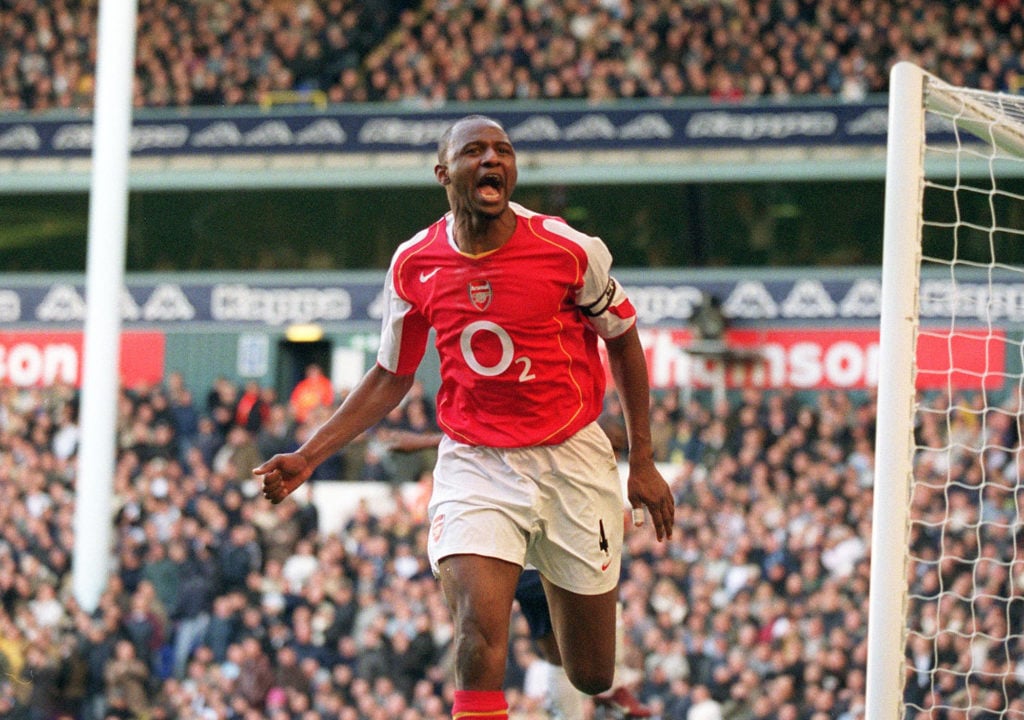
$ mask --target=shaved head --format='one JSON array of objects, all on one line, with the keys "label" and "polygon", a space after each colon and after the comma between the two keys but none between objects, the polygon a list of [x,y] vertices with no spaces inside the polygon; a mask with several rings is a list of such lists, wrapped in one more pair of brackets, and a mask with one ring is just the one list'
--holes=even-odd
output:
[{"label": "shaved head", "polygon": [[461,118],[453,122],[445,131],[439,139],[437,150],[438,156],[438,161],[442,164],[446,164],[448,160],[448,153],[452,136],[457,127],[468,122],[483,122],[491,124],[503,130],[503,126],[497,121],[490,117],[480,114],[472,114]]}]

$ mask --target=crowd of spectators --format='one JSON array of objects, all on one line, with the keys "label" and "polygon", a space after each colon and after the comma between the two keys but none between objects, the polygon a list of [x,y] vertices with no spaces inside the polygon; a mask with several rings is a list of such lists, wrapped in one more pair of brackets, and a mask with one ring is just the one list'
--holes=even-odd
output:
[{"label": "crowd of spectators", "polygon": [[[134,102],[137,107],[175,107],[266,104],[276,92],[338,103],[391,101],[435,106],[449,101],[539,98],[586,99],[708,97],[723,100],[825,95],[853,101],[887,89],[888,70],[897,60],[912,60],[954,84],[1018,92],[1024,70],[1024,22],[1020,0],[983,0],[977,3],[875,0],[707,0],[695,3],[675,0],[573,0],[563,3],[498,0],[423,0],[416,2],[325,0],[143,0],[139,3]],[[0,4],[0,110],[88,109],[92,102],[97,42],[97,3],[78,0],[18,0]]]},{"label": "crowd of spectators", "polygon": [[[425,504],[430,482],[431,451],[398,452],[403,435],[434,432],[431,403],[419,385],[403,405],[292,499],[274,507],[262,499],[249,471],[260,459],[298,442],[331,408],[316,407],[302,424],[274,390],[222,378],[199,400],[174,372],[160,386],[121,391],[114,490],[115,559],[103,598],[91,613],[76,603],[71,585],[75,464],[79,435],[76,394],[71,387],[0,388],[0,717],[19,719],[432,720],[446,719],[453,691],[447,674],[452,627],[438,587],[427,566]],[[698,394],[658,393],[652,413],[656,452],[678,501],[672,540],[658,544],[649,528],[627,530],[621,592],[626,662],[639,679],[635,691],[662,720],[863,720],[875,413],[873,398],[832,391],[802,398],[785,391],[748,390],[715,405]],[[999,412],[983,423],[984,410],[959,413],[951,427],[935,421],[919,429],[923,470],[940,475],[916,500],[923,518],[914,539],[913,596],[920,624],[908,661],[928,682],[908,681],[909,719],[958,720],[967,695],[981,709],[970,718],[1024,718],[1024,671],[1020,605],[1005,601],[1024,568],[999,561],[1014,555],[1013,514],[1020,509],[1016,480],[990,483],[983,499],[978,492],[978,464],[950,456],[949,448],[977,448],[982,427],[990,436],[989,480],[1019,475],[1012,413]],[[507,688],[513,719],[546,719],[536,680],[542,662],[533,650],[525,623],[515,611]],[[362,501],[336,533],[323,531],[326,509],[313,501],[317,483],[334,478],[377,480],[393,490],[387,508]],[[621,414],[612,394],[600,422],[615,443],[621,438]],[[981,514],[994,523],[991,536],[977,529]],[[956,521],[935,530],[947,508]],[[982,590],[972,596],[971,581],[981,578]]]}]

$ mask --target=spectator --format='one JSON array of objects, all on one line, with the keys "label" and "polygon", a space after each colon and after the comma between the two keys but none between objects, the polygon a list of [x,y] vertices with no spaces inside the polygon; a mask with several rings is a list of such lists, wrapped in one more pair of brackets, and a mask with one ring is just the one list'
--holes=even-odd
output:
[{"label": "spectator", "polygon": [[185,450],[191,447],[192,443],[198,432],[199,414],[194,404],[191,391],[183,386],[169,392],[168,408],[172,424]]},{"label": "spectator", "polygon": [[317,363],[311,363],[306,367],[303,379],[299,381],[293,389],[289,397],[289,405],[296,422],[301,424],[306,422],[311,412],[318,408],[331,408],[334,403],[334,389],[329,378],[325,375],[322,368]]},{"label": "spectator", "polygon": [[60,410],[60,418],[52,439],[52,448],[54,456],[59,460],[67,460],[77,453],[80,433],[77,421],[77,403],[65,403]]},{"label": "spectator", "polygon": [[272,559],[280,563],[285,563],[294,551],[299,539],[307,536],[303,529],[300,519],[300,507],[296,502],[275,511],[261,510],[254,515],[253,521],[258,528],[260,544],[263,549],[264,557],[268,560]]},{"label": "spectator", "polygon": [[199,454],[198,459],[207,468],[212,468],[215,456],[225,442],[225,437],[211,417],[204,415],[198,418],[196,434],[193,439],[192,446]]},{"label": "spectator", "polygon": [[149,705],[150,672],[145,663],[137,657],[135,644],[128,640],[120,640],[115,644],[113,657],[107,662],[104,672],[106,683],[106,693],[117,716],[127,718],[148,715]]},{"label": "spectator", "polygon": [[56,654],[57,647],[47,647],[43,637],[39,641],[30,643],[25,653],[25,663],[21,680],[30,690],[28,704],[34,714],[30,717],[43,719],[52,716],[59,707],[61,689],[58,685],[59,681],[59,659]]},{"label": "spectator", "polygon": [[268,407],[267,421],[262,424],[256,435],[256,442],[261,455],[266,458],[278,453],[292,450],[295,446],[294,430],[288,407],[276,401]]},{"label": "spectator", "polygon": [[258,446],[252,434],[246,427],[235,425],[228,429],[224,443],[218,448],[211,461],[210,468],[213,472],[223,475],[234,482],[241,482],[251,478],[248,469],[262,462],[262,456]]},{"label": "spectator", "polygon": [[254,528],[247,524],[235,524],[230,527],[227,537],[217,550],[218,580],[218,597],[224,594],[243,590],[250,573],[258,570],[262,565],[262,551],[257,542]]},{"label": "spectator", "polygon": [[218,377],[207,394],[206,403],[206,413],[213,420],[218,432],[222,437],[226,435],[229,428],[234,424],[235,410],[238,400],[238,386],[232,381],[225,377]]},{"label": "spectator", "polygon": [[257,638],[250,636],[241,640],[242,658],[239,669],[239,678],[237,689],[239,693],[251,707],[259,710],[263,707],[274,680],[274,673],[269,657]]},{"label": "spectator", "polygon": [[173,652],[173,674],[179,678],[183,676],[191,653],[200,642],[209,623],[209,616],[215,591],[214,579],[215,567],[208,549],[200,544],[194,551],[194,555],[176,561],[181,579],[178,602],[170,612],[171,619],[175,621],[175,630]]},{"label": "spectator", "polygon": [[158,542],[148,544],[142,571],[142,579],[151,585],[157,601],[164,609],[176,607],[178,601],[180,576],[178,563],[185,557],[186,549],[180,541],[173,541],[168,545]]},{"label": "spectator", "polygon": [[148,671],[156,675],[161,670],[161,658],[160,653],[165,641],[165,632],[166,614],[161,606],[152,585],[142,583],[136,592],[131,595],[127,612],[122,620],[125,634],[135,647],[134,655],[145,663]]},{"label": "spectator", "polygon": [[257,434],[269,415],[269,405],[266,401],[266,394],[257,381],[251,380],[246,382],[245,387],[235,407],[234,423],[248,430],[253,434]]},{"label": "spectator", "polygon": [[307,584],[317,570],[319,564],[314,552],[313,542],[306,539],[300,539],[296,544],[294,553],[289,556],[282,566],[282,576],[286,584],[287,592],[297,595],[301,595]]},{"label": "spectator", "polygon": [[241,609],[244,605],[244,598],[241,593],[233,592],[219,595],[214,600],[210,621],[207,626],[201,643],[209,649],[214,662],[224,664],[228,659],[228,651],[237,638]]}]

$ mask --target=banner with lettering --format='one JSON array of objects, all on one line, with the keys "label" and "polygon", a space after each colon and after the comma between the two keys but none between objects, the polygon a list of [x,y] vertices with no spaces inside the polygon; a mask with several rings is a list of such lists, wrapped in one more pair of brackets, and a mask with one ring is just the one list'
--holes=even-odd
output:
[{"label": "banner with lettering", "polygon": [[[880,369],[878,363],[879,331],[870,329],[795,329],[729,330],[719,352],[707,352],[707,345],[695,344],[689,329],[657,329],[642,330],[641,337],[646,351],[651,383],[653,388],[734,388],[753,387],[769,389],[788,388],[798,390],[844,389],[861,390],[877,387]],[[920,334],[917,349],[917,387],[923,391],[949,387],[975,390],[1002,388],[1007,370],[1006,333],[1000,329],[979,328],[959,328],[955,334],[945,330],[929,330]]]},{"label": "banner with lettering", "polygon": [[[84,337],[82,332],[44,332],[23,331],[19,332],[0,332],[0,385],[9,384],[19,387],[36,387],[62,384],[77,387],[81,386]],[[166,338],[163,332],[122,332],[120,351],[120,381],[126,388],[163,382]]]},{"label": "banner with lettering", "polygon": [[[126,328],[156,326],[163,330],[191,329],[203,324],[225,327],[282,328],[295,323],[318,323],[327,328],[362,323],[376,326],[381,317],[382,272],[355,273],[259,274],[210,273],[201,275],[165,276],[157,280],[130,276],[121,297],[121,318]],[[766,272],[739,269],[734,271],[617,271],[616,276],[629,293],[643,327],[686,325],[707,294],[718,297],[725,319],[733,326],[805,326],[809,324],[861,326],[879,321],[881,304],[881,272],[875,268],[814,271],[781,268]],[[919,292],[922,323],[955,315],[963,321],[993,322],[1011,325],[1024,323],[1024,283],[1016,273],[993,271],[992,276],[963,274],[954,284],[946,273],[924,277]],[[79,327],[84,321],[86,304],[83,278],[0,275],[0,322],[8,326]]]},{"label": "banner with lettering", "polygon": [[[887,105],[884,97],[854,104],[831,102],[740,104],[677,102],[624,102],[602,107],[577,103],[526,103],[487,110],[504,125],[520,151],[686,150],[722,148],[800,146],[884,146],[887,132]],[[341,154],[431,152],[447,125],[465,113],[443,108],[430,110],[337,106],[321,110],[291,109],[264,111],[257,108],[240,108],[227,111],[190,108],[187,113],[137,110],[129,140],[133,156],[328,153]],[[10,113],[0,116],[0,158],[64,158],[90,155],[93,129],[91,117]]]}]

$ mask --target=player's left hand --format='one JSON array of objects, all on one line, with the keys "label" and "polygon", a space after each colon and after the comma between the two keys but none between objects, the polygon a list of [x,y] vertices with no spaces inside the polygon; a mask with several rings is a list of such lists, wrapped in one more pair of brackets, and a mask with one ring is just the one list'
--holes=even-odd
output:
[{"label": "player's left hand", "polygon": [[627,484],[627,498],[633,510],[633,520],[635,527],[643,524],[643,508],[646,507],[649,512],[655,528],[657,540],[661,541],[671,537],[673,528],[675,503],[670,487],[652,461],[635,464],[631,462]]}]

